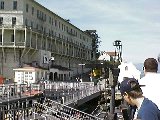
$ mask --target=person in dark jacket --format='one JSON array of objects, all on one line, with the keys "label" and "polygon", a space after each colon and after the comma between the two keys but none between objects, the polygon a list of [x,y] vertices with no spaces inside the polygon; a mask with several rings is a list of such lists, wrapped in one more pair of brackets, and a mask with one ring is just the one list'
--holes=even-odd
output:
[{"label": "person in dark jacket", "polygon": [[160,111],[157,106],[157,105],[147,98],[143,96],[143,93],[141,87],[143,85],[139,85],[138,81],[134,78],[129,78],[125,79],[125,80],[121,82],[120,87],[120,91],[125,101],[129,104],[133,106],[136,106],[137,107],[136,112],[134,116],[134,119],[147,120],[160,120]]}]

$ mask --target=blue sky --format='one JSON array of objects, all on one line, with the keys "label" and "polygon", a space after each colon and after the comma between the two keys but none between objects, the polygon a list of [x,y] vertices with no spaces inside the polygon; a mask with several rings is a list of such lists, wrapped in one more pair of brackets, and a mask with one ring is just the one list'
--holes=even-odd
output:
[{"label": "blue sky", "polygon": [[76,26],[82,30],[87,30],[92,29],[96,30],[99,36],[101,41],[102,41],[99,49],[102,51],[114,51],[115,49],[112,43],[116,40],[121,40],[123,48],[123,59],[126,61],[136,63],[142,63],[146,58],[151,57],[157,58],[157,57],[160,52],[160,0],[35,0],[44,6],[60,16],[65,19],[70,19],[70,23]]}]

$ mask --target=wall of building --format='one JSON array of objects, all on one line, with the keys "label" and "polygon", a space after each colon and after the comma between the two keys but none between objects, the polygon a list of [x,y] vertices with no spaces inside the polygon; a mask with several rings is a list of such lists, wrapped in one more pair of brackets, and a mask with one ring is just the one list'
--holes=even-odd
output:
[{"label": "wall of building", "polygon": [[[13,11],[13,1],[5,2],[4,10],[1,11],[0,17],[3,17],[3,24],[0,28],[0,33],[3,37],[2,43],[0,41],[0,47],[3,49],[0,52],[2,60],[3,56],[9,55],[18,60],[11,60],[10,64],[4,62],[0,64],[3,67],[7,67],[0,70],[0,72],[4,74],[4,76],[13,78],[14,71],[13,73],[12,69],[21,66],[25,63],[31,63],[36,61],[39,65],[43,67],[47,67],[49,63],[43,63],[45,54],[49,60],[50,57],[55,57],[54,63],[68,68],[72,69],[74,75],[82,72],[81,68],[78,64],[84,63],[88,63],[94,59],[91,58],[92,44],[92,38],[81,30],[64,19],[49,10],[33,0],[17,0],[17,9]],[[16,25],[12,26],[12,17],[16,17]],[[5,74],[6,72],[10,72],[10,74]],[[8,50],[13,52],[7,53]]]},{"label": "wall of building", "polygon": [[1,62],[0,63],[1,73],[0,74],[4,74],[2,75],[7,78],[12,78],[13,79],[14,78],[14,74],[13,69],[17,67],[19,64],[19,55],[17,54],[16,53],[17,57],[16,58],[14,57],[15,53],[14,53],[13,49],[5,49],[4,54],[3,56],[2,52],[3,54],[2,49],[0,49],[0,58]]}]

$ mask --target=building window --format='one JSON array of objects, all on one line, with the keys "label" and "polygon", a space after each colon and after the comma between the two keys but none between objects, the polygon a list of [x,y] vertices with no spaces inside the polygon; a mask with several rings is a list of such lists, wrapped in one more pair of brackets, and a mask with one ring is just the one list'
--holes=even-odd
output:
[{"label": "building window", "polygon": [[49,22],[51,25],[51,17],[49,15]]},{"label": "building window", "polygon": [[30,5],[26,4],[26,12],[28,12],[29,6]]},{"label": "building window", "polygon": [[39,10],[37,10],[37,18],[39,18]]},{"label": "building window", "polygon": [[59,30],[61,25],[59,21]]},{"label": "building window", "polygon": [[54,21],[52,17],[52,26],[54,23]]},{"label": "building window", "polygon": [[47,17],[45,13],[44,17],[44,21],[46,21]]},{"label": "building window", "polygon": [[32,7],[32,15],[34,15],[34,7]]},{"label": "building window", "polygon": [[0,34],[0,42],[2,42],[2,34]]},{"label": "building window", "polygon": [[66,28],[67,32],[68,32],[68,25]]},{"label": "building window", "polygon": [[14,34],[11,34],[11,42],[14,42]]},{"label": "building window", "polygon": [[12,17],[12,25],[16,25],[16,17]]},{"label": "building window", "polygon": [[44,26],[44,34],[46,34],[46,28]]},{"label": "building window", "polygon": [[13,1],[13,10],[17,10],[17,1]]},{"label": "building window", "polygon": [[4,1],[1,1],[0,9],[4,9]]},{"label": "building window", "polygon": [[4,24],[3,23],[3,17],[0,17],[0,25]]},{"label": "building window", "polygon": [[38,31],[38,25],[37,23],[36,28]]},{"label": "building window", "polygon": [[33,28],[33,21],[31,21],[31,28]]},{"label": "building window", "polygon": [[57,26],[57,20],[55,20],[55,26]]},{"label": "building window", "polygon": [[29,20],[25,19],[25,25],[28,26],[28,21]]},{"label": "building window", "polygon": [[64,27],[62,23],[62,30],[63,32],[63,27]]}]

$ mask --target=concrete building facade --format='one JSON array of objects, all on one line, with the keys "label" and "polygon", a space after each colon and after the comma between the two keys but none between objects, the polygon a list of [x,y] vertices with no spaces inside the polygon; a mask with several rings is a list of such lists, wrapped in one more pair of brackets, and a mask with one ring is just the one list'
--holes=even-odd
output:
[{"label": "concrete building facade", "polygon": [[[0,0],[0,74],[7,78],[14,78],[14,73],[13,69],[21,67],[25,64],[32,64],[32,66],[37,67],[39,66],[44,68],[48,68],[51,63],[65,67],[72,70],[72,75],[80,74],[82,72],[80,64],[84,63],[88,63],[95,60],[95,56],[92,52],[92,37],[69,22],[69,21],[62,18],[53,12],[38,3],[34,0]],[[54,61],[50,62],[50,59],[54,57]]]}]

